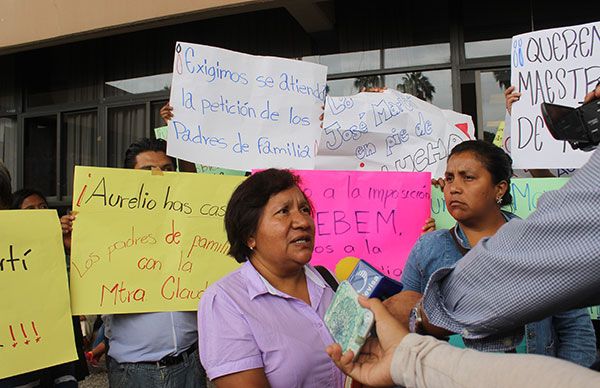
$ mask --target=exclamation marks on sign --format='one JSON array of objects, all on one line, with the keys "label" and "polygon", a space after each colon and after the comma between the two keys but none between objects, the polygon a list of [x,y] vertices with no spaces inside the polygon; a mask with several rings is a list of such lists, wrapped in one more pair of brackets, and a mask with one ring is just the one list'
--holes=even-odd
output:
[{"label": "exclamation marks on sign", "polygon": [[17,340],[16,342],[16,337],[15,337],[12,325],[9,325],[9,329],[11,337],[13,341],[12,347],[15,348],[18,344]]},{"label": "exclamation marks on sign", "polygon": [[36,328],[35,323],[34,321],[31,321],[31,324],[34,332],[36,336],[35,342],[38,343],[41,339],[41,337],[38,332]]},{"label": "exclamation marks on sign", "polygon": [[[24,339],[23,344],[28,345],[32,342],[29,338],[24,324],[20,322],[19,326],[23,335]],[[10,336],[13,342],[12,345],[13,348],[16,348],[18,344],[17,338],[12,325],[9,325],[9,330]],[[31,326],[35,335],[35,343],[40,342],[41,338],[37,329],[34,321],[31,321]],[[1,344],[0,347],[4,347]]]},{"label": "exclamation marks on sign", "polygon": [[24,343],[26,345],[27,345],[31,342],[29,340],[23,324],[24,323],[20,323],[20,327],[23,334],[25,340]]}]

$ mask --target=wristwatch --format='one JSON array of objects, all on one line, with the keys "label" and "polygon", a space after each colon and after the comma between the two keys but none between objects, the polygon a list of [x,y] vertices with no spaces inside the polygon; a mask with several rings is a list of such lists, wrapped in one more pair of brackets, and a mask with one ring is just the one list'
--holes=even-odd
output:
[{"label": "wristwatch", "polygon": [[422,298],[411,310],[409,317],[409,331],[412,333],[425,334],[423,323],[422,308]]}]

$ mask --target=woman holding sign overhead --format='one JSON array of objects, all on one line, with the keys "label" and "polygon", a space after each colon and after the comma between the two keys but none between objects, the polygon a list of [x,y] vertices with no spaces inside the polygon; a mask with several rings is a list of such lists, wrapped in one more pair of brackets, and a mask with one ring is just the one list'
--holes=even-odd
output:
[{"label": "woman holding sign overhead", "polygon": [[210,379],[219,387],[342,387],[343,376],[323,350],[333,341],[323,321],[323,316],[334,295],[333,291],[315,269],[309,265],[314,246],[315,230],[311,204],[299,186],[299,178],[286,170],[269,169],[252,175],[237,188],[229,201],[225,216],[225,225],[230,245],[229,254],[242,264],[240,268],[209,287],[201,298],[198,316],[200,357]]},{"label": "woman holding sign overhead", "polygon": [[[455,147],[450,153],[445,174],[444,197],[449,212],[457,222],[455,226],[449,230],[444,229],[425,234],[417,241],[410,254],[402,275],[404,291],[386,302],[395,315],[405,315],[399,309],[410,300],[418,300],[423,293],[431,275],[440,268],[451,267],[471,248],[481,240],[494,234],[506,223],[516,217],[513,213],[502,211],[503,207],[511,204],[510,183],[512,172],[512,160],[502,149],[484,141],[477,140],[463,142]],[[526,325],[524,330],[527,352],[557,357],[586,366],[591,365],[595,359],[595,336],[587,309],[578,309],[561,313],[537,322]],[[419,301],[410,314],[409,323],[412,332],[424,333],[424,328],[416,321],[421,309]],[[493,351],[508,347],[516,347],[522,336],[516,336],[512,344],[493,344],[483,350]]]}]

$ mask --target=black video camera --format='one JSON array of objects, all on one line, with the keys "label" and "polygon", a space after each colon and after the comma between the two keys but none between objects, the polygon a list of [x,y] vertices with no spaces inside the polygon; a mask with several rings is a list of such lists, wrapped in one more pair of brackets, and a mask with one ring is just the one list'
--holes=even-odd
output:
[{"label": "black video camera", "polygon": [[589,151],[594,149],[600,142],[600,99],[596,99],[577,108],[573,108],[569,107],[546,103],[541,103],[541,109],[542,115],[551,134],[555,139],[568,141],[573,149],[580,149],[584,151]]}]

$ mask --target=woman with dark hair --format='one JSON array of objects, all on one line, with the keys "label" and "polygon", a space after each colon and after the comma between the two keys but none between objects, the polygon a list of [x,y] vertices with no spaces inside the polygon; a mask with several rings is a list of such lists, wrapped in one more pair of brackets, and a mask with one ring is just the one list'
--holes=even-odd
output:
[{"label": "woman with dark hair", "polygon": [[34,189],[24,188],[13,193],[12,198],[12,209],[48,209],[49,207],[46,199],[44,195],[39,191]]},{"label": "woman with dark hair", "polygon": [[344,375],[338,370],[323,349],[334,341],[323,322],[324,314],[334,295],[333,291],[315,269],[309,265],[314,246],[315,230],[311,203],[299,187],[299,178],[286,170],[268,169],[251,176],[236,189],[228,204],[225,215],[225,226],[231,248],[228,254],[244,265],[208,288],[201,299],[198,314],[198,324],[200,356],[209,378],[219,387],[342,387]]},{"label": "woman with dark hair", "polygon": [[[462,142],[452,149],[448,159],[443,188],[445,200],[448,211],[457,222],[453,228],[434,231],[423,235],[417,242],[411,251],[402,275],[404,291],[398,295],[393,307],[403,302],[420,300],[431,275],[440,268],[451,267],[472,247],[482,239],[493,235],[505,224],[517,216],[500,208],[512,204],[510,181],[512,174],[512,160],[502,149],[492,144],[479,140]],[[595,361],[595,336],[587,308],[568,311],[525,326],[525,333],[527,352],[558,357],[587,367]],[[423,333],[423,328],[419,326],[419,302],[411,312],[409,320],[410,330]]]}]

